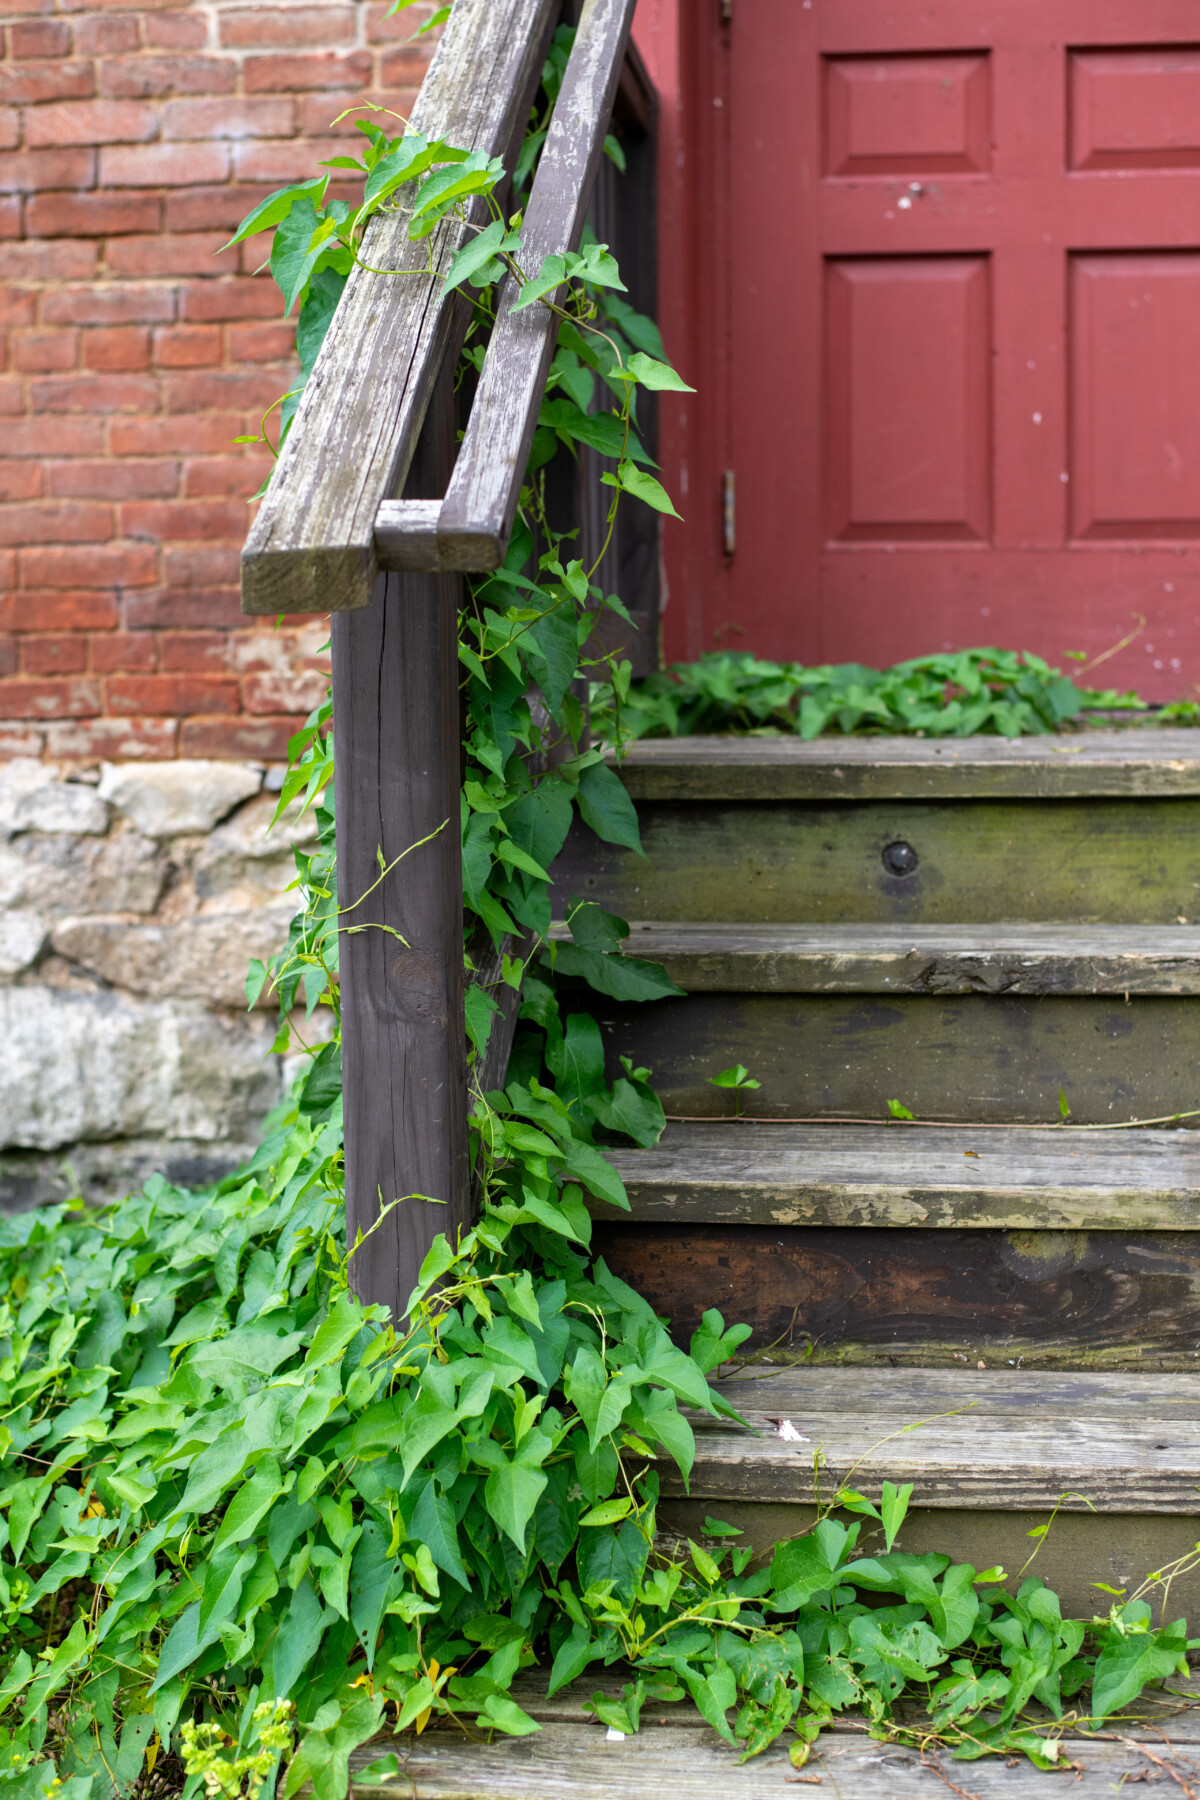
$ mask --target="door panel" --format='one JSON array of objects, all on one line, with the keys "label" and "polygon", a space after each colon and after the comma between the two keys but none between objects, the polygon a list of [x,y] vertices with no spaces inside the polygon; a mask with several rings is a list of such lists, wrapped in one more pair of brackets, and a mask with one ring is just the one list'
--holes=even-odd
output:
[{"label": "door panel", "polygon": [[[693,655],[718,643],[809,661],[884,661],[982,641],[1035,650],[1060,663],[1069,650],[1099,655],[1145,620],[1138,637],[1096,676],[1165,700],[1200,684],[1200,12],[1191,0],[734,0],[724,26],[715,0],[685,0],[679,16],[693,167],[706,169],[690,217],[690,302],[697,326],[681,358],[700,393],[679,407],[677,476],[687,525],[667,532],[667,653]],[[736,535],[723,541],[719,520],[729,472],[736,483]]]}]

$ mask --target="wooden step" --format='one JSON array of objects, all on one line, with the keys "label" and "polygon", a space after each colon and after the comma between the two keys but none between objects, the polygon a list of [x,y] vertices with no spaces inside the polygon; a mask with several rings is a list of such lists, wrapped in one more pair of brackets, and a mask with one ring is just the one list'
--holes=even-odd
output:
[{"label": "wooden step", "polygon": [[600,1019],[614,1077],[623,1053],[650,1069],[668,1115],[727,1118],[742,1098],[709,1084],[718,1073],[740,1061],[762,1085],[742,1102],[750,1116],[781,1118],[886,1118],[890,1099],[901,1101],[917,1118],[1000,1124],[1053,1123],[1064,1092],[1075,1123],[1117,1123],[1183,1114],[1200,1105],[1200,1009],[1188,996],[1059,994],[891,994],[697,991],[684,998],[638,1004],[602,1000],[581,990],[578,998]]},{"label": "wooden step", "polygon": [[1200,1359],[1200,1136],[1186,1131],[1097,1132],[773,1124],[749,1121],[670,1125],[655,1150],[609,1150],[628,1187],[629,1219],[596,1205],[593,1247],[666,1318],[684,1343],[709,1305],[752,1327],[751,1351],[781,1343],[786,1354],[832,1364],[973,1365],[979,1360],[1060,1368],[1196,1370]]},{"label": "wooden step", "polygon": [[695,736],[636,742],[620,766],[623,780],[635,800],[1064,798],[1073,797],[1200,795],[1200,733],[1184,729],[1105,730],[1013,739],[985,737],[931,740],[912,737],[822,737],[808,742],[792,737]]},{"label": "wooden step", "polygon": [[[1200,1133],[1176,1130],[1086,1131],[1003,1128],[990,1130],[942,1129],[893,1123],[885,1126],[790,1125],[748,1121],[670,1124],[654,1149],[610,1149],[606,1152],[626,1183],[634,1221],[648,1224],[922,1228],[933,1230],[1175,1232],[1200,1228]],[[595,1216],[612,1219],[611,1209],[596,1201]]]},{"label": "wooden step", "polygon": [[981,739],[937,743],[907,739],[683,739],[637,744],[620,772],[638,806],[645,858],[602,842],[577,822],[553,870],[563,897],[584,893],[627,917],[755,922],[983,922],[1001,920],[1171,923],[1200,914],[1200,734],[1192,731],[1125,731],[1012,741]]},{"label": "wooden step", "polygon": [[624,948],[632,955],[663,963],[674,982],[688,990],[738,992],[960,994],[1200,994],[1200,928],[1185,925],[961,924],[791,925],[635,921]]}]

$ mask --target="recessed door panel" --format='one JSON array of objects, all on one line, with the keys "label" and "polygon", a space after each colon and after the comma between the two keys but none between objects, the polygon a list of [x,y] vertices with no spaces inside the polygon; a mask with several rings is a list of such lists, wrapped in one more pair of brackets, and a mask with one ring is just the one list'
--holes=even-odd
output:
[{"label": "recessed door panel", "polygon": [[832,57],[825,59],[826,173],[837,176],[983,171],[990,161],[990,71],[986,54],[926,56]]},{"label": "recessed door panel", "polygon": [[1154,168],[1200,168],[1200,47],[1164,46],[1152,49],[1074,50],[1070,59],[1071,166],[1078,170]]}]

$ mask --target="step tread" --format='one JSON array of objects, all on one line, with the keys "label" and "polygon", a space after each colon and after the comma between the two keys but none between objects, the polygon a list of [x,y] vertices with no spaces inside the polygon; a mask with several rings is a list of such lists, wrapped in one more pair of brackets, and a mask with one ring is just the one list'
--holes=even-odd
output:
[{"label": "step tread", "polygon": [[1200,794],[1200,732],[1186,729],[1101,730],[1065,735],[1011,739],[983,737],[933,740],[903,737],[823,737],[808,742],[792,737],[699,736],[638,741],[621,764],[622,778],[633,797],[645,800],[926,798],[1103,796]]},{"label": "step tread", "polygon": [[[638,1734],[614,1743],[599,1722],[547,1721],[539,1731],[522,1738],[497,1736],[489,1744],[449,1728],[375,1740],[351,1754],[350,1771],[354,1791],[421,1800],[621,1800],[710,1800],[714,1791],[735,1800],[777,1796],[783,1783],[796,1780],[788,1756],[789,1733],[746,1763],[692,1712],[693,1723],[659,1721],[660,1703],[650,1702]],[[838,1722],[818,1738],[801,1779],[845,1800],[929,1800],[931,1794],[947,1795],[952,1774],[960,1780],[954,1791],[964,1793],[962,1764],[950,1764],[946,1754],[871,1740],[865,1721]],[[1071,1800],[1110,1800],[1126,1781],[1160,1780],[1174,1793],[1167,1768],[1186,1795],[1198,1776],[1194,1754],[1183,1755],[1176,1746],[1192,1744],[1192,1734],[1165,1709],[1153,1711],[1166,1725],[1125,1724],[1105,1737],[1062,1737],[1059,1757],[1071,1771]],[[969,1791],[978,1800],[1050,1800],[1062,1790],[1064,1774],[1039,1771],[1025,1760],[1012,1767],[999,1755],[970,1764]],[[382,1782],[364,1782],[361,1771],[384,1752],[400,1748],[401,1772]],[[611,1689],[603,1671],[596,1669],[585,1679],[590,1691]]]},{"label": "step tread", "polygon": [[[1039,1130],[1021,1126],[937,1128],[918,1124],[858,1125],[728,1121],[670,1124],[653,1150],[611,1149],[605,1151],[626,1183],[633,1220],[646,1223],[920,1227],[1022,1230],[1187,1230],[1200,1226],[1200,1131],[1143,1129],[1120,1131]],[[595,1213],[611,1220],[612,1210],[597,1203]]]},{"label": "step tread", "polygon": [[[715,1789],[735,1800],[775,1794],[792,1775],[786,1735],[748,1763],[739,1764],[737,1751],[700,1723],[658,1719],[659,1703],[649,1703],[638,1735],[619,1743],[610,1742],[599,1722],[551,1721],[531,1737],[478,1742],[451,1730],[428,1730],[420,1738],[406,1737],[402,1773],[383,1783],[363,1783],[360,1770],[397,1742],[389,1737],[364,1746],[352,1755],[350,1769],[354,1790],[408,1797],[415,1791],[428,1800],[614,1800],[709,1800]],[[821,1733],[801,1778],[847,1800],[928,1800],[931,1793],[947,1794],[950,1775],[963,1776],[961,1764],[948,1764],[946,1753],[871,1740],[866,1722],[850,1720]],[[1071,1800],[1107,1800],[1128,1781],[1161,1780],[1173,1792],[1167,1768],[1186,1794],[1198,1776],[1194,1755],[1181,1755],[1178,1747],[1195,1743],[1191,1729],[1171,1715],[1169,1704],[1154,1713],[1166,1724],[1125,1723],[1106,1737],[1062,1737],[1059,1755],[1064,1768],[1072,1771]],[[980,1800],[1047,1800],[1060,1792],[1065,1775],[1039,1771],[1025,1760],[1012,1767],[999,1755],[971,1763],[968,1790]],[[610,1689],[601,1673],[587,1677],[592,1688]]]},{"label": "step tread", "polygon": [[762,924],[634,921],[625,945],[629,953],[663,963],[679,986],[696,991],[744,991],[950,993],[960,992],[1109,994],[1116,993],[1200,994],[1200,928],[1192,925],[1020,923],[925,925],[918,923],[850,924]]},{"label": "step tread", "polygon": [[[1200,1513],[1200,1408],[1192,1375],[1048,1374],[1040,1371],[800,1369],[748,1372],[721,1388],[760,1436],[731,1422],[712,1423],[695,1414],[696,1458],[690,1481],[690,1497],[813,1502],[815,1455],[822,1454],[819,1488],[826,1497],[843,1480],[868,1493],[884,1478],[913,1484],[913,1506],[1031,1508],[1061,1504],[1074,1511]],[[782,1441],[772,1422],[786,1417],[804,1441]],[[683,1495],[682,1481],[663,1465],[663,1494]]]}]

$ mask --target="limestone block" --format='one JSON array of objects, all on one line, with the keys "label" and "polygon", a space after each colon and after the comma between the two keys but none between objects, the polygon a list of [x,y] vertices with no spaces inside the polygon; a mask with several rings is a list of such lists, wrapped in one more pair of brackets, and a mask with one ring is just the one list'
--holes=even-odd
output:
[{"label": "limestone block", "polygon": [[0,912],[0,975],[9,976],[15,975],[34,964],[45,943],[48,929],[45,920],[37,914],[30,912]]},{"label": "limestone block", "polygon": [[58,832],[92,835],[106,833],[109,821],[108,809],[95,787],[82,783],[61,781],[56,767],[30,758],[16,758],[0,767],[0,831],[11,833],[27,831]]},{"label": "limestone block", "polygon": [[24,832],[0,846],[0,908],[35,910],[49,917],[96,912],[147,914],[155,911],[167,874],[166,856],[157,845],[122,822],[103,838],[56,833]]},{"label": "limestone block", "polygon": [[291,853],[294,846],[315,847],[317,840],[316,820],[312,808],[301,815],[295,802],[272,828],[271,824],[277,799],[273,794],[264,794],[246,804],[212,833],[195,864],[195,889],[200,902],[243,900],[252,905],[256,899],[281,894],[295,877],[295,862]]},{"label": "limestone block", "polygon": [[176,923],[159,925],[101,917],[70,918],[56,922],[51,933],[54,950],[115,986],[152,997],[203,1000],[214,1006],[245,1008],[245,975],[252,956],[264,960],[284,946],[290,921],[297,909],[294,896],[240,912],[191,917]]},{"label": "limestone block", "polygon": [[98,794],[112,803],[146,836],[159,839],[190,832],[208,832],[239,803],[260,791],[263,771],[259,765],[199,760],[181,760],[156,763],[103,764]]},{"label": "limestone block", "polygon": [[75,991],[41,983],[0,988],[0,1035],[6,1050],[0,1062],[0,1145],[48,1151],[83,1141],[150,1136],[215,1141],[250,1141],[279,1093],[278,1060],[267,1056],[273,1035],[268,1020],[215,1015],[196,1002],[147,1002],[111,992]]}]

